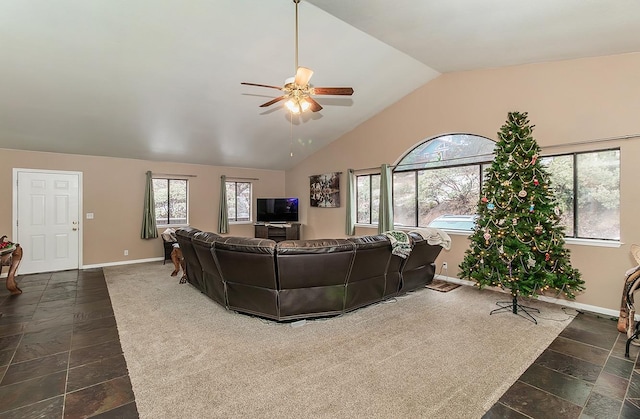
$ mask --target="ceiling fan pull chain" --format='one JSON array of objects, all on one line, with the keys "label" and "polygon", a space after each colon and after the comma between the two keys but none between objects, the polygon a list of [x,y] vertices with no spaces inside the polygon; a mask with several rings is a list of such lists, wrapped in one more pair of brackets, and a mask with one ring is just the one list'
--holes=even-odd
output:
[{"label": "ceiling fan pull chain", "polygon": [[289,113],[290,117],[290,157],[294,157],[293,148],[293,113],[291,112]]}]

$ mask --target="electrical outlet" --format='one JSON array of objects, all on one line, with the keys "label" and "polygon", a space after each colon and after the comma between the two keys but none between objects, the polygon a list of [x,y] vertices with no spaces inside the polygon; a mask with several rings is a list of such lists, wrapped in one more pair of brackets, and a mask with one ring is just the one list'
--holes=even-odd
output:
[{"label": "electrical outlet", "polygon": [[442,262],[442,267],[445,271],[446,270],[448,269],[448,266],[447,262]]},{"label": "electrical outlet", "polygon": [[124,250],[124,256],[128,256],[129,253],[128,250]]}]

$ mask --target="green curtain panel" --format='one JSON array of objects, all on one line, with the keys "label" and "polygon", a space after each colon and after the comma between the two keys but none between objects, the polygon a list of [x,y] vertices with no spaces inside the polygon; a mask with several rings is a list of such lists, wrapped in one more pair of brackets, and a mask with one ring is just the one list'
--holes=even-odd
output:
[{"label": "green curtain panel", "polygon": [[355,176],[353,169],[349,169],[347,173],[347,186],[346,213],[346,222],[345,233],[352,236],[355,235],[356,212],[357,204],[356,199]]},{"label": "green curtain panel", "polygon": [[219,213],[218,224],[218,233],[223,234],[228,233],[229,228],[228,215],[227,199],[226,188],[226,176],[222,174],[221,178],[220,193]]},{"label": "green curtain panel", "polygon": [[391,184],[392,180],[391,167],[387,164],[383,164],[381,167],[380,192],[379,211],[378,233],[382,233],[393,229],[394,223],[392,193],[392,186]]},{"label": "green curtain panel", "polygon": [[146,171],[146,182],[144,199],[143,222],[142,220],[141,239],[150,239],[158,237],[155,214],[155,204],[152,180],[152,171]]}]

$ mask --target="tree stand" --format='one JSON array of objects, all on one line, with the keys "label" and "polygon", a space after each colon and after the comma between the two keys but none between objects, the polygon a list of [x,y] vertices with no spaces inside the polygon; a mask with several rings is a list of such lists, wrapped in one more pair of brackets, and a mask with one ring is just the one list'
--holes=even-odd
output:
[{"label": "tree stand", "polygon": [[[537,320],[530,314],[528,310],[534,311],[539,314],[540,310],[532,307],[524,306],[518,304],[517,297],[518,296],[514,295],[513,296],[512,302],[505,301],[496,303],[500,308],[492,310],[489,315],[505,311],[509,311],[520,316],[537,324]],[[525,314],[526,315],[521,314],[518,309]]]}]

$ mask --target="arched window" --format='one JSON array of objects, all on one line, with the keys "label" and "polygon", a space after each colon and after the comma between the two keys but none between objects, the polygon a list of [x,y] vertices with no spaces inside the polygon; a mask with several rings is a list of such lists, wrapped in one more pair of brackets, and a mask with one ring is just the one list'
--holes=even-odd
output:
[{"label": "arched window", "polygon": [[[397,228],[433,227],[456,231],[469,231],[473,229],[482,186],[483,174],[492,162],[495,142],[488,138],[471,134],[447,134],[425,140],[405,154],[394,168],[393,179],[394,223]],[[562,215],[566,238],[620,241],[620,148],[612,148],[542,156],[542,162],[548,168]],[[357,203],[357,223],[363,225],[374,225],[378,223],[380,173],[357,175],[356,183]]]},{"label": "arched window", "polygon": [[457,230],[471,230],[473,227],[477,203],[479,198],[483,169],[493,158],[494,140],[471,134],[448,134],[426,140],[408,152],[395,167],[393,177],[394,213],[395,225],[402,226],[434,227]]}]

